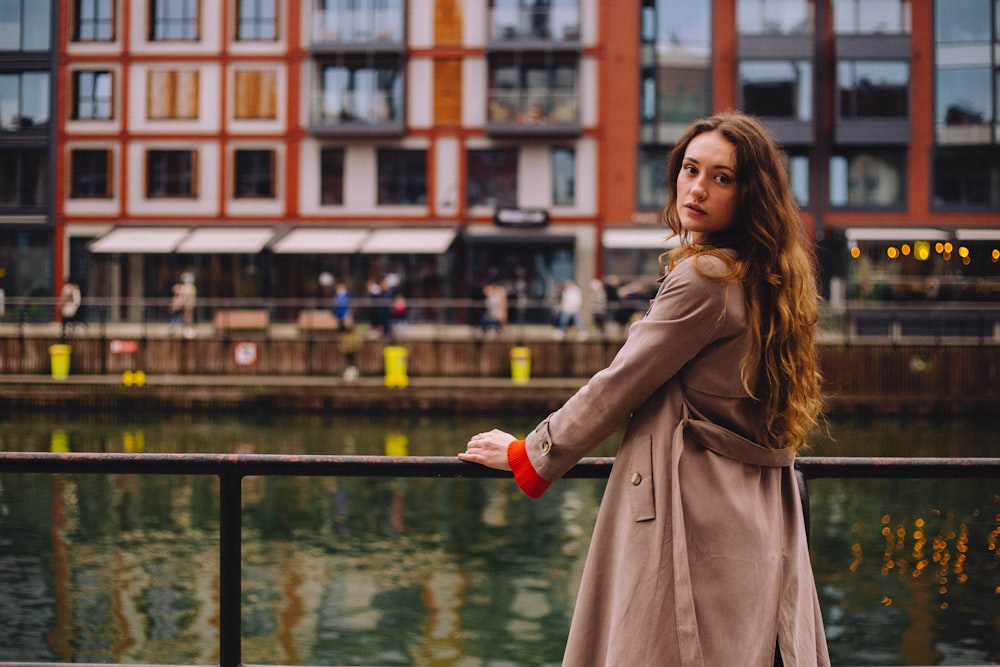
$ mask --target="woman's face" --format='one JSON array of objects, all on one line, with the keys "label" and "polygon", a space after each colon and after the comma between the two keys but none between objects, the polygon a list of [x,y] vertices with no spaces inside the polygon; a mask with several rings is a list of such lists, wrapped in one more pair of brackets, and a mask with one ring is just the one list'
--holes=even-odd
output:
[{"label": "woman's face", "polygon": [[688,143],[677,179],[677,198],[676,209],[682,228],[690,234],[692,243],[702,242],[706,236],[728,229],[735,223],[738,198],[735,146],[716,131],[698,134]]}]

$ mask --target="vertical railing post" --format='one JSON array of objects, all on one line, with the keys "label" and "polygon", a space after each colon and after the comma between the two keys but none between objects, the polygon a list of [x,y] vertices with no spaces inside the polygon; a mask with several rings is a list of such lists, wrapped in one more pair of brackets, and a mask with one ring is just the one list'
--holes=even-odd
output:
[{"label": "vertical railing post", "polygon": [[220,667],[238,667],[241,663],[241,531],[241,489],[242,475],[235,473],[220,473],[220,531],[220,558],[219,569],[220,592]]}]

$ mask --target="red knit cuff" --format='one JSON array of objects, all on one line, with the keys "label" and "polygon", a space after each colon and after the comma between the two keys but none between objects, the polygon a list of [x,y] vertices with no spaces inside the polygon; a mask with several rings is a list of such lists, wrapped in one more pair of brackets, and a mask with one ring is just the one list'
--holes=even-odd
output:
[{"label": "red knit cuff", "polygon": [[518,485],[525,494],[534,499],[538,499],[552,484],[537,474],[527,454],[525,440],[515,440],[509,446],[507,452],[507,459]]}]

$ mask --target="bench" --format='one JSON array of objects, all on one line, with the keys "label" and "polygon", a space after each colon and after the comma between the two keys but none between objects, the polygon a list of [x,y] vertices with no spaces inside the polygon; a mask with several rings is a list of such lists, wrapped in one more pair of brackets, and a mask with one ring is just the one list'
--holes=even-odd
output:
[{"label": "bench", "polygon": [[215,312],[213,324],[216,330],[266,330],[270,324],[270,314],[268,310],[260,309],[232,309],[228,310],[219,310]]},{"label": "bench", "polygon": [[339,323],[335,316],[329,310],[315,309],[313,310],[303,310],[298,315],[296,325],[298,330],[303,331],[331,331],[339,329]]}]

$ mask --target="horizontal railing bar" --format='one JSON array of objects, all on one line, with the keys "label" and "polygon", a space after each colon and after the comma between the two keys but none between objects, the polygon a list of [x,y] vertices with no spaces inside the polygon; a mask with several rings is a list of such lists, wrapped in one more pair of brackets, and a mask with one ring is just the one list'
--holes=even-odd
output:
[{"label": "horizontal railing bar", "polygon": [[[0,452],[0,472],[142,474],[333,476],[360,477],[425,477],[492,478],[509,477],[510,473],[464,462],[450,456],[374,456],[170,453],[22,452]],[[799,457],[795,464],[806,478],[1000,478],[1000,458],[978,458],[832,457]],[[614,457],[590,457],[582,460],[566,474],[573,478],[606,478],[614,462]]]}]

